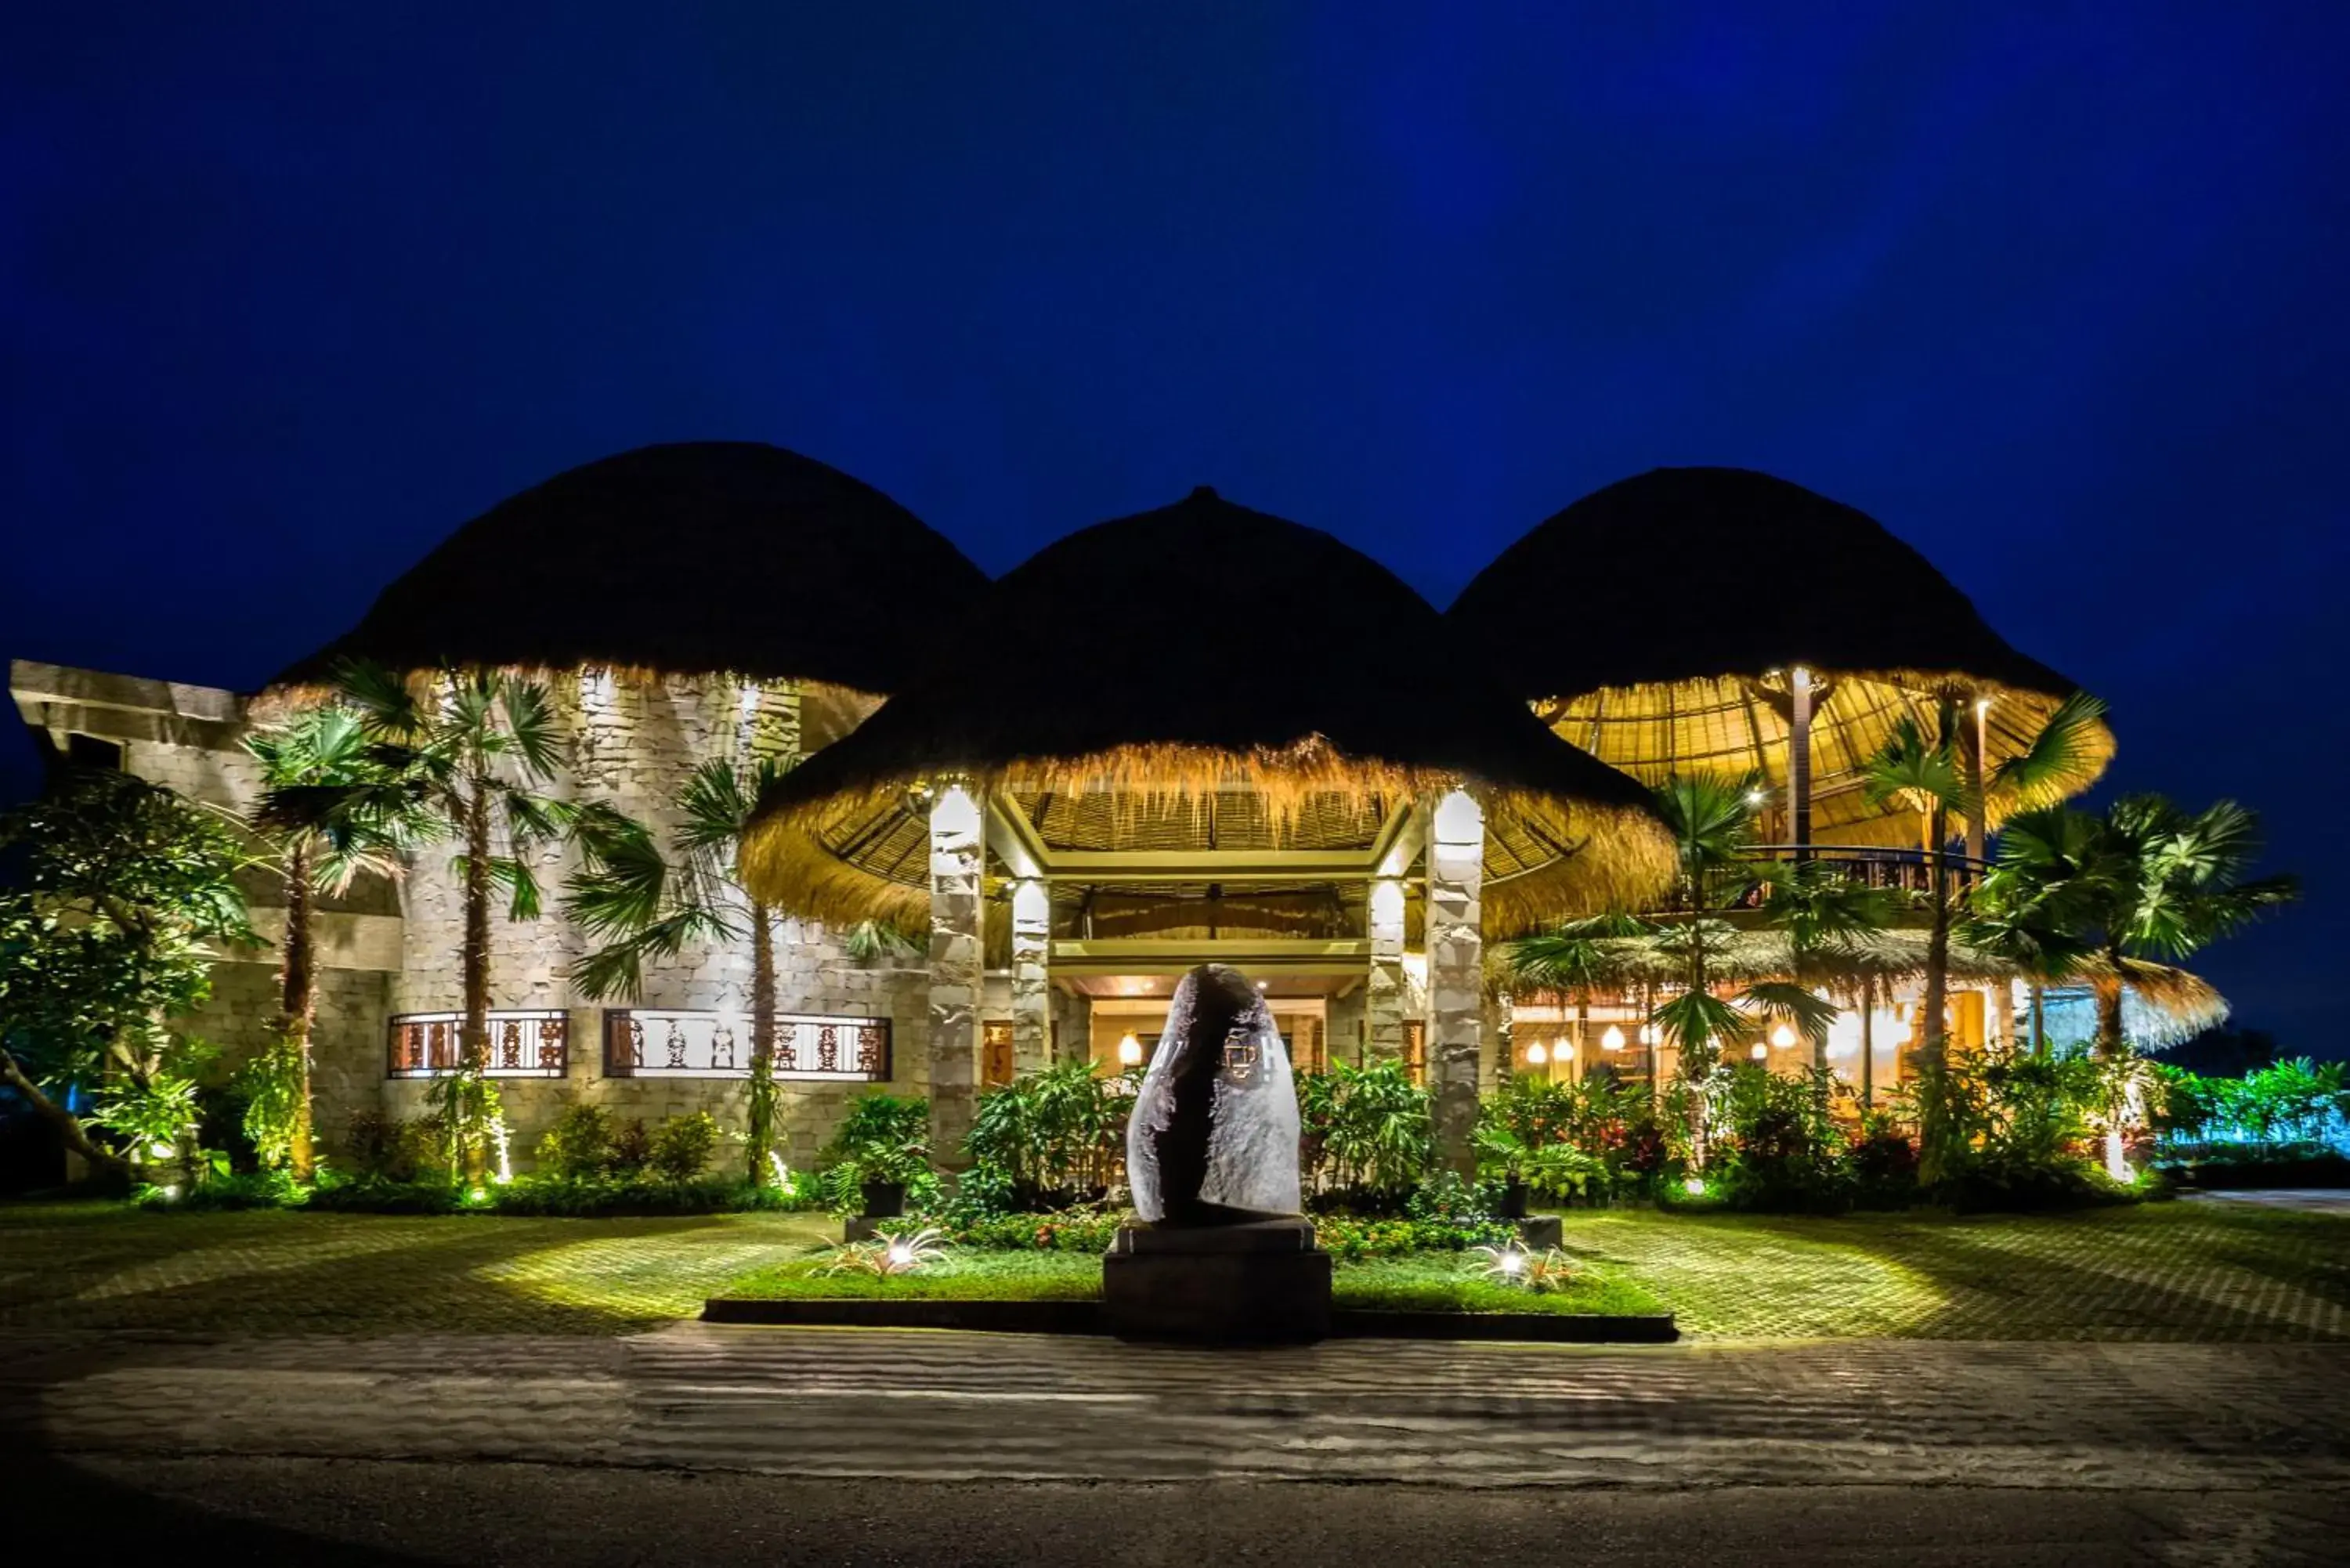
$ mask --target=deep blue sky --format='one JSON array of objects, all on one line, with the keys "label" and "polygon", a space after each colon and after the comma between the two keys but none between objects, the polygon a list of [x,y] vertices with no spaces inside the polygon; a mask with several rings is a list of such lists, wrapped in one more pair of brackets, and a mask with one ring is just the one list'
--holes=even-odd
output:
[{"label": "deep blue sky", "polygon": [[[2346,914],[2341,653],[2326,632],[2346,556],[2338,452],[2350,407],[2350,6],[2091,5],[1987,22],[1972,7],[1160,5],[736,6],[733,7],[11,5],[0,21],[0,653],[244,687],[356,618],[379,587],[466,516],[566,466],[651,440],[748,437],[787,444],[876,483],[998,571],[1075,525],[1172,500],[1194,483],[1338,533],[1443,602],[1514,535],[1592,488],[1659,462],[1766,468],[1867,510],[1927,552],[2012,639],[2112,700],[2121,786],[2257,805],[2308,905],[2205,960],[2249,1023],[2328,1054]],[[1802,592],[1801,555],[1756,538],[1754,592]],[[1436,655],[1345,625],[1367,665]],[[12,728],[0,746],[10,792],[32,780],[30,741]],[[736,594],[723,562],[647,560]],[[1670,584],[1560,584],[1561,595],[1656,592]]]}]

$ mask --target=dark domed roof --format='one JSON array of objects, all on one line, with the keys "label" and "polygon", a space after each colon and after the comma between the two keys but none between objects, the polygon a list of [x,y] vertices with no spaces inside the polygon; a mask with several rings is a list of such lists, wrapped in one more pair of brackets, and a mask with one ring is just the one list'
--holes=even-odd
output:
[{"label": "dark domed roof", "polygon": [[[1987,766],[2030,752],[2075,690],[2074,682],[2008,645],[1930,563],[1866,514],[1781,479],[1741,469],[1658,469],[1587,495],[1526,534],[1474,578],[1447,614],[1461,640],[1482,654],[1485,668],[1566,738],[1598,758],[1653,784],[1679,774],[1759,775],[1774,791],[1788,786],[1789,672],[1800,666],[1814,677],[1810,798],[1816,842],[1915,842],[1910,812],[1868,800],[1866,769],[1906,719],[1923,724],[1947,699],[1988,699],[1981,732]],[[2111,731],[2094,717],[2071,726],[2071,761],[2047,775],[2042,793],[2060,799],[2094,783],[2113,752]]]},{"label": "dark domed roof", "polygon": [[1204,486],[1173,505],[1087,527],[1050,545],[992,586],[978,614],[990,626],[1082,628],[1083,644],[1066,649],[1013,701],[998,663],[945,658],[870,719],[855,742],[809,761],[791,782],[794,794],[910,772],[992,771],[1045,759],[1076,759],[1133,747],[1183,746],[1239,754],[1285,750],[1316,735],[1346,759],[1443,771],[1647,809],[1648,794],[1638,784],[1558,742],[1519,701],[1434,650],[1442,628],[1434,608],[1384,566],[1326,533],[1226,502]]},{"label": "dark domed roof", "polygon": [[591,666],[801,679],[886,694],[910,676],[932,649],[926,632],[986,587],[986,577],[953,545],[881,493],[816,461],[754,441],[650,445],[584,464],[510,498],[463,526],[386,589],[354,629],[283,672],[276,685],[324,680],[339,659],[354,656],[407,670],[450,664],[567,669]]},{"label": "dark domed roof", "polygon": [[1507,840],[1523,853],[1489,872],[1489,903],[1638,895],[1669,873],[1670,849],[1644,787],[1555,737],[1529,709],[1461,660],[1442,657],[1442,620],[1423,598],[1379,563],[1322,532],[1234,504],[1202,488],[1168,507],[1087,527],[1050,545],[993,584],[978,609],[985,626],[1054,630],[1031,670],[1009,673],[999,660],[942,658],[846,739],[810,758],[772,791],[743,854],[745,867],[777,904],[831,919],[888,909],[889,880],[918,886],[928,861],[900,851],[915,830],[901,805],[910,784],[960,775],[995,788],[1157,800],[1246,784],[1269,799],[1404,799],[1461,781],[1487,796],[1491,844]]},{"label": "dark domed roof", "polygon": [[1833,672],[1917,672],[2061,697],[2075,684],[2007,644],[1931,563],[1867,514],[1770,474],[1726,467],[1654,469],[1585,496],[1524,535],[1471,581],[1447,616],[1487,649],[1494,673],[1529,701],[1576,695],[1601,688],[1735,676],[1757,678],[1794,664]]}]

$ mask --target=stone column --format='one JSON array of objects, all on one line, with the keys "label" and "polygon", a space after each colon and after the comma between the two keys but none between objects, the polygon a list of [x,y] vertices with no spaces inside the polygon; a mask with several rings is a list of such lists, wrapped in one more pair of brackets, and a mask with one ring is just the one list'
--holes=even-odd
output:
[{"label": "stone column", "polygon": [[1484,829],[1481,805],[1465,791],[1454,790],[1435,803],[1428,851],[1427,945],[1429,970],[1429,1049],[1438,1159],[1470,1180],[1474,1177],[1473,1132],[1477,1116],[1482,1016],[1481,899]]},{"label": "stone column", "polygon": [[983,984],[982,892],[983,849],[980,805],[965,787],[951,783],[940,789],[931,812],[931,922],[928,1011],[931,1126],[933,1163],[942,1168],[958,1169],[964,1164],[963,1141],[972,1125],[976,1079],[977,1014]]},{"label": "stone column", "polygon": [[1366,996],[1367,1060],[1397,1060],[1403,1054],[1407,982],[1403,966],[1406,898],[1405,886],[1400,878],[1377,878],[1368,884],[1367,934],[1370,949],[1369,970]]},{"label": "stone column", "polygon": [[1024,879],[1014,884],[1012,892],[1012,1004],[1015,1071],[1021,1074],[1036,1073],[1050,1064],[1051,1015],[1048,961],[1050,929],[1050,898],[1048,884],[1040,879]]}]

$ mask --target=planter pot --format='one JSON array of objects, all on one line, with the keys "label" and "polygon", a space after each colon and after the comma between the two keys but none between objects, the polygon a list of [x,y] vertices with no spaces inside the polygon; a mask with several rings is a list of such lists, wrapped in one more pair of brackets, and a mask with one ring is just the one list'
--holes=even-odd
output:
[{"label": "planter pot", "polygon": [[906,1189],[903,1184],[873,1181],[861,1184],[863,1213],[866,1218],[881,1219],[896,1218],[902,1215]]},{"label": "planter pot", "polygon": [[1505,1185],[1501,1198],[1499,1217],[1510,1220],[1523,1219],[1529,1212],[1530,1189],[1524,1182],[1512,1180]]}]

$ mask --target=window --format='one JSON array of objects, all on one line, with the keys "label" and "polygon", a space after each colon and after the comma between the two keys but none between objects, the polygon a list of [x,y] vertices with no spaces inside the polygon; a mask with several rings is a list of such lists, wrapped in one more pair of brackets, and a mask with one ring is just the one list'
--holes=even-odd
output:
[{"label": "window", "polygon": [[[604,1013],[605,1074],[614,1077],[748,1078],[752,1041],[748,1017],[718,1012],[614,1009]],[[774,1076],[778,1079],[885,1082],[890,1077],[890,1026],[888,1019],[848,1016],[785,1014],[778,1017]]]},{"label": "window", "polygon": [[[490,1043],[488,1076],[563,1077],[567,1070],[568,1020],[566,1012],[555,1010],[492,1010],[488,1014]],[[463,1013],[452,1012],[395,1015],[390,1021],[388,1077],[400,1078],[440,1076],[457,1071],[463,1064]]]}]

